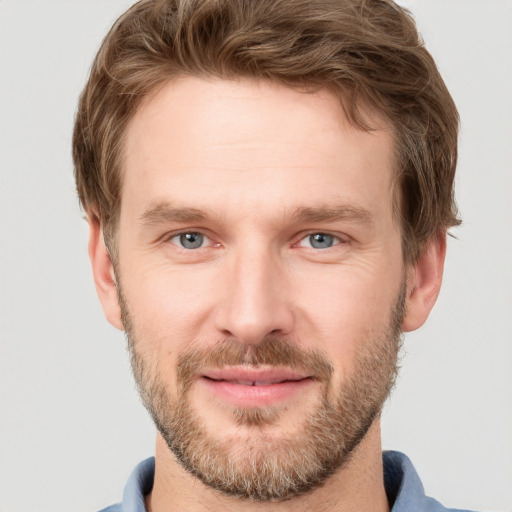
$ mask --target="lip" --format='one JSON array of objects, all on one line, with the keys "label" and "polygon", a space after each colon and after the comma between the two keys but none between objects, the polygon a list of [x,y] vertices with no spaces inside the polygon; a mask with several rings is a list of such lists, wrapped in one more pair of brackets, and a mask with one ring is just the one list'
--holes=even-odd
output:
[{"label": "lip", "polygon": [[229,367],[227,368],[215,369],[204,371],[200,376],[199,382],[203,384],[215,396],[236,406],[243,407],[255,407],[276,404],[297,394],[313,383],[313,378],[309,375],[288,368],[253,368]]}]

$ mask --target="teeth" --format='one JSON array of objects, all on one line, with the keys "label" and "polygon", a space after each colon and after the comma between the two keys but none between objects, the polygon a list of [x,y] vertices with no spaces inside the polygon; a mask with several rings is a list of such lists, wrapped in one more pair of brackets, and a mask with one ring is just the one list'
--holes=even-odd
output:
[{"label": "teeth", "polygon": [[250,386],[268,386],[282,381],[251,381],[235,380],[233,382],[239,385]]}]

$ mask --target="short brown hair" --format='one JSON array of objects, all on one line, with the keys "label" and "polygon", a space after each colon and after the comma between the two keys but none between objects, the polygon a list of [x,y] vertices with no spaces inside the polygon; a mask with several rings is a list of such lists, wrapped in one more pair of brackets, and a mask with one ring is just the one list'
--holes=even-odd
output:
[{"label": "short brown hair", "polygon": [[121,16],[104,39],[79,102],[73,137],[73,154],[78,194],[83,208],[102,222],[107,243],[114,246],[121,196],[123,143],[127,125],[145,96],[178,74],[226,78],[254,77],[308,90],[329,88],[338,95],[348,119],[362,129],[372,129],[361,113],[363,103],[378,109],[392,124],[396,138],[398,200],[394,206],[402,232],[404,255],[407,261],[416,261],[422,245],[458,223],[453,187],[457,155],[458,115],[457,110],[432,58],[423,45],[410,14],[390,0],[141,0]]}]

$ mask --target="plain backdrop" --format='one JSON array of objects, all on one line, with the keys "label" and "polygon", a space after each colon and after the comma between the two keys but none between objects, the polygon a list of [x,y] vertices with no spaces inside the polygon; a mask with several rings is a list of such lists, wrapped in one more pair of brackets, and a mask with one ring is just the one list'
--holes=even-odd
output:
[{"label": "plain backdrop", "polygon": [[[153,453],[154,429],[138,399],[131,378],[123,335],[106,323],[96,297],[86,252],[87,229],[75,197],[69,142],[77,99],[97,47],[112,22],[131,2],[124,0],[0,0],[0,163],[1,251],[0,298],[1,302],[0,401],[0,512],[76,512],[95,511],[120,499],[126,477],[137,462]],[[508,0],[412,0],[404,3],[413,11],[428,48],[435,57],[460,110],[462,125],[457,183],[458,200],[464,223],[455,233],[458,240],[450,240],[443,291],[426,327],[406,337],[401,378],[383,416],[383,446],[408,453],[422,477],[427,492],[448,505],[493,511],[512,511],[512,2]]]}]

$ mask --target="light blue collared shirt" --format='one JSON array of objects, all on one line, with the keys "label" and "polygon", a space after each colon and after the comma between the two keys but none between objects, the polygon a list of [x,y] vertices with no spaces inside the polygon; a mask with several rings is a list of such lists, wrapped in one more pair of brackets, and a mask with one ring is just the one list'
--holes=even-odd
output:
[{"label": "light blue collared shirt", "polygon": [[[391,512],[471,512],[466,510],[447,509],[437,501],[425,495],[423,486],[416,471],[408,457],[397,451],[387,451],[383,453],[384,479],[387,496],[392,507]],[[122,501],[99,512],[146,512],[144,498],[151,490],[153,485],[155,464],[153,456],[138,464],[131,474],[125,487]]]}]

